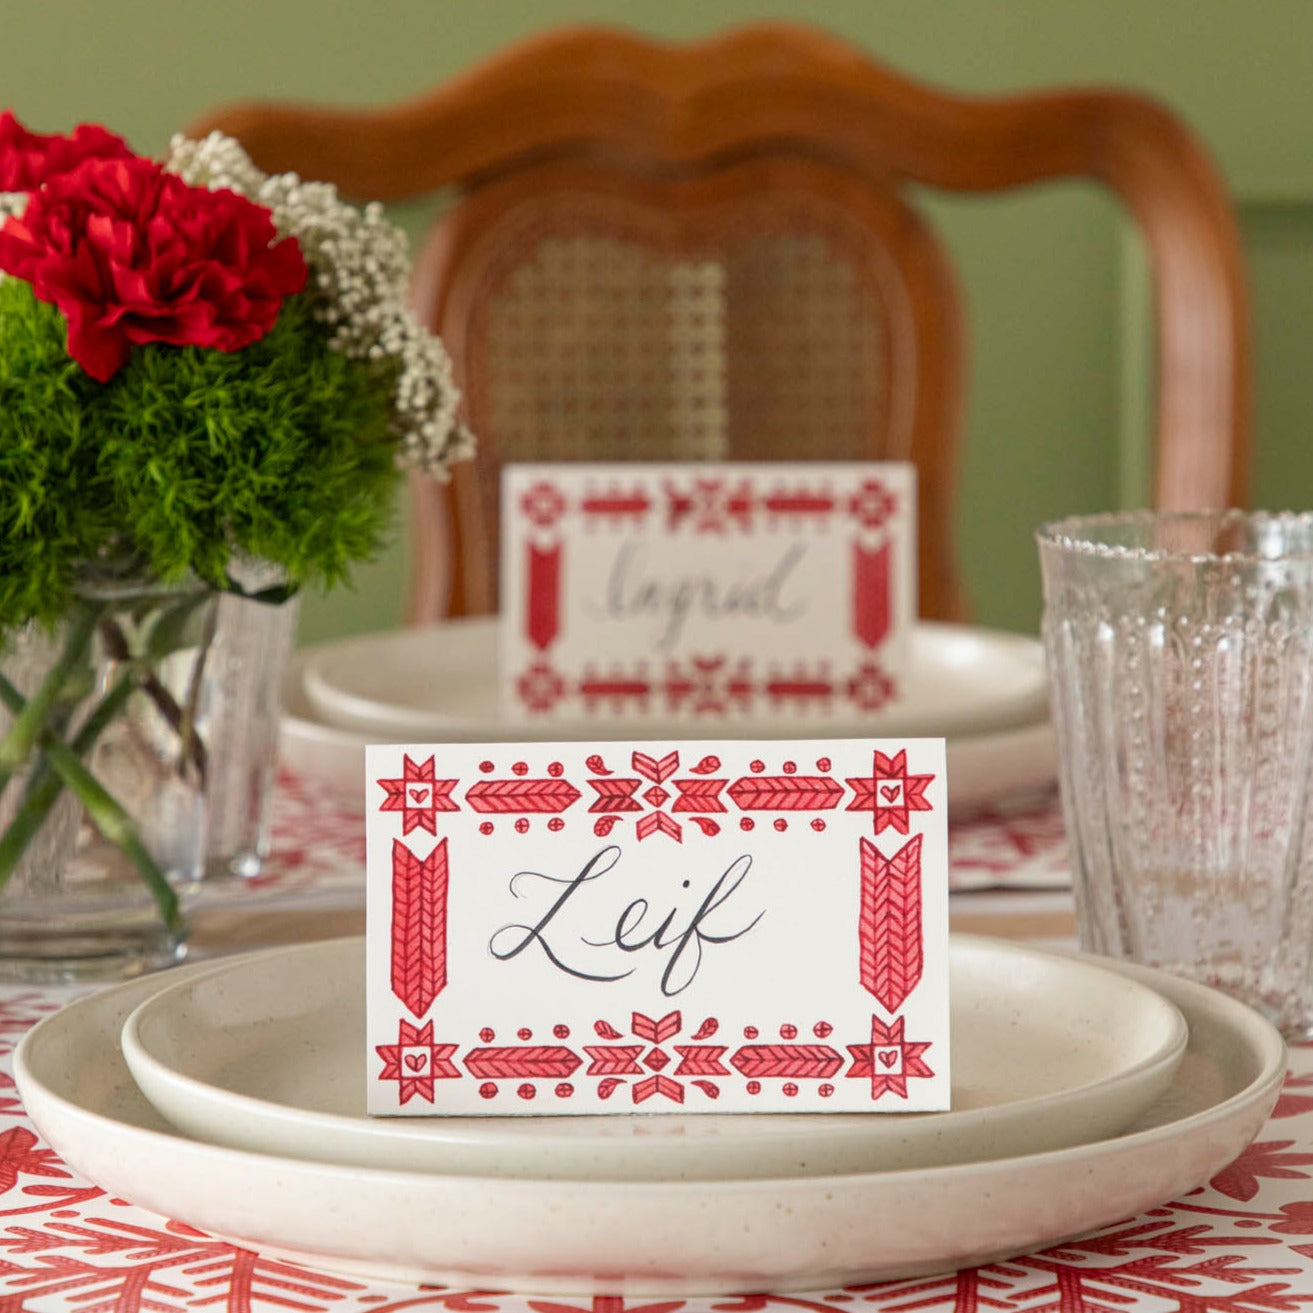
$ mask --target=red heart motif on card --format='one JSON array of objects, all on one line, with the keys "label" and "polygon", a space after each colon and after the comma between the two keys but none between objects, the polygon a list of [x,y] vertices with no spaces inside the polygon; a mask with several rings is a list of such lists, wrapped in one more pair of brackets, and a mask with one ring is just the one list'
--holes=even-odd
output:
[{"label": "red heart motif on card", "polygon": [[879,1050],[877,1053],[878,1060],[884,1067],[889,1068],[894,1067],[898,1060],[900,1055],[900,1050],[896,1048]]},{"label": "red heart motif on card", "polygon": [[901,785],[896,784],[892,785],[881,785],[881,793],[885,800],[891,803],[895,802],[900,794]]},{"label": "red heart motif on card", "polygon": [[406,1054],[404,1059],[407,1067],[411,1070],[417,1072],[423,1070],[426,1064],[427,1058],[426,1054]]},{"label": "red heart motif on card", "polygon": [[428,788],[416,788],[412,787],[409,791],[412,799],[416,804],[423,804],[428,795]]}]

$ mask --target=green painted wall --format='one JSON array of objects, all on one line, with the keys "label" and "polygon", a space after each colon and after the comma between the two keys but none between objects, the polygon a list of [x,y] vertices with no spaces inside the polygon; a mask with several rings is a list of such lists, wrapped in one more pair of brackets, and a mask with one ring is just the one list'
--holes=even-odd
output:
[{"label": "green painted wall", "polygon": [[[768,7],[742,0],[354,0],[5,0],[0,7],[0,101],[38,130],[61,130],[83,120],[102,120],[148,151],[162,148],[170,132],[220,102],[254,96],[371,104],[418,93],[519,36],[569,21],[605,21],[679,38],[758,18],[783,17],[820,23],[916,76],[965,90],[1000,90],[1067,81],[1116,82],[1154,91],[1185,117],[1210,146],[1237,195],[1253,277],[1258,350],[1256,503],[1276,507],[1313,505],[1313,442],[1306,437],[1313,387],[1308,361],[1313,334],[1313,6],[1305,0],[837,0],[778,0]],[[997,200],[928,198],[957,261],[971,316],[972,369],[959,536],[975,613],[985,623],[1033,629],[1040,605],[1030,529],[1046,517],[1137,501],[1145,487],[1143,425],[1132,406],[1147,363],[1135,332],[1140,263],[1117,207],[1091,188],[1067,185]],[[390,625],[399,620],[405,563],[401,529],[388,555],[360,571],[354,590],[305,601],[302,639]],[[417,230],[427,210],[416,206],[400,217]]]}]

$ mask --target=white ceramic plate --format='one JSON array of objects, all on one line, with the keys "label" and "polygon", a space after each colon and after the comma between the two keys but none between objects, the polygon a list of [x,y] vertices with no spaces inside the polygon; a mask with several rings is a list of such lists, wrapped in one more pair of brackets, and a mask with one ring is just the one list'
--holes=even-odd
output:
[{"label": "white ceramic plate", "polygon": [[14,1056],[23,1104],[47,1142],[82,1175],[116,1196],[252,1247],[345,1272],[477,1289],[674,1296],[742,1291],[818,1289],[953,1269],[1039,1249],[1122,1219],[1191,1190],[1237,1156],[1261,1128],[1276,1098],[1285,1070],[1285,1046],[1269,1024],[1245,1007],[1204,987],[1140,968],[1115,968],[1157,990],[1181,1009],[1190,1030],[1187,1051],[1167,1092],[1128,1133],[1084,1146],[988,1162],[844,1176],[693,1182],[569,1182],[384,1171],[268,1156],[204,1143],[173,1132],[140,1093],[122,1058],[117,1039],[127,1015],[158,990],[211,967],[203,966],[128,983],[77,1002],[33,1027]]},{"label": "white ceramic plate", "polygon": [[1060,958],[1011,944],[979,939],[954,939],[951,956],[953,1111],[941,1114],[626,1115],[575,1117],[367,1117],[364,1108],[369,1072],[364,1032],[364,946],[358,939],[302,946],[253,964],[227,965],[159,993],[133,1013],[122,1031],[123,1054],[141,1090],[169,1121],[188,1135],[237,1148],[375,1168],[561,1179],[678,1180],[810,1175],[896,1169],[1005,1157],[1097,1140],[1122,1130],[1165,1090],[1186,1045],[1186,1026],[1179,1012],[1158,993],[1086,960]]},{"label": "white ceramic plate", "polygon": [[[454,741],[596,738],[600,721],[532,720],[499,708],[497,623],[495,617],[475,617],[430,627],[385,631],[321,645],[304,655],[304,693],[319,718],[330,724],[417,741],[430,737]],[[914,627],[903,698],[866,719],[841,724],[805,718],[653,720],[605,723],[614,737],[651,736],[679,738],[735,737],[742,738],[856,736],[944,736],[1009,729],[1044,718],[1049,700],[1042,648],[1037,640],[1019,635],[955,625],[921,623]]]},{"label": "white ceramic plate", "polygon": [[[1043,719],[1013,729],[951,737],[946,744],[950,816],[959,817],[999,800],[1035,793],[1054,785],[1057,769],[1056,740],[1051,720]],[[283,687],[283,715],[280,740],[280,759],[285,768],[326,788],[338,802],[354,810],[363,810],[365,795],[364,747],[370,743],[414,740],[408,733],[397,736],[345,728],[322,721],[309,703],[303,685],[305,654],[294,655]],[[844,726],[843,737],[851,732]]]}]

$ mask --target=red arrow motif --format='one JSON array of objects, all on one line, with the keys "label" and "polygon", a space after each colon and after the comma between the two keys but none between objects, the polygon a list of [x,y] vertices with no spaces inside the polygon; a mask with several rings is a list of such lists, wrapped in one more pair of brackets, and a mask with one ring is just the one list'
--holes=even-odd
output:
[{"label": "red arrow motif", "polygon": [[643,805],[633,796],[642,782],[639,778],[612,778],[601,779],[591,778],[586,782],[595,790],[598,796],[588,809],[590,813],[642,811]]},{"label": "red arrow motif", "polygon": [[682,826],[664,812],[654,811],[640,818],[635,825],[636,838],[641,841],[657,832],[663,833],[677,842],[682,843]]},{"label": "red arrow motif", "polygon": [[656,783],[662,783],[679,767],[679,755],[677,751],[672,751],[658,761],[649,754],[636,751],[632,753],[632,768],[647,779]]},{"label": "red arrow motif", "polygon": [[424,1015],[447,984],[446,933],[448,878],[447,839],[443,839],[422,862],[400,839],[394,839],[393,852],[390,983],[393,992],[416,1018]]},{"label": "red arrow motif", "polygon": [[727,1075],[731,1074],[722,1061],[728,1046],[712,1045],[676,1045],[675,1050],[680,1056],[680,1061],[674,1072],[675,1076],[694,1076]]},{"label": "red arrow motif", "polygon": [[528,592],[528,608],[526,631],[530,642],[540,651],[545,651],[555,640],[559,632],[559,604],[562,549],[559,543],[547,548],[541,548],[531,542],[527,546]]},{"label": "red arrow motif", "polygon": [[727,810],[719,795],[729,781],[722,778],[690,778],[674,780],[674,785],[678,792],[678,796],[670,809],[676,813],[696,812],[703,813],[721,813]]},{"label": "red arrow motif", "polygon": [[473,1048],[465,1057],[464,1064],[471,1075],[480,1078],[502,1079],[517,1078],[561,1078],[571,1074],[582,1064],[582,1059],[570,1049],[562,1046],[529,1045]]},{"label": "red arrow motif", "polygon": [[753,1078],[765,1077],[824,1078],[834,1075],[843,1064],[842,1055],[827,1045],[811,1045],[766,1044],[741,1046],[731,1057],[730,1062],[744,1077]]},{"label": "red arrow motif", "polygon": [[785,698],[799,700],[831,698],[835,691],[835,684],[828,679],[778,678],[766,681],[763,686],[766,693],[770,698],[781,699]]},{"label": "red arrow motif", "polygon": [[888,634],[890,621],[890,582],[892,547],[888,541],[872,551],[855,541],[853,547],[853,628],[858,639],[870,649],[884,642]]},{"label": "red arrow motif", "polygon": [[639,700],[647,698],[651,694],[653,686],[649,681],[639,678],[613,678],[589,677],[580,681],[578,686],[581,695],[586,699],[593,701],[604,699],[619,700]]},{"label": "red arrow motif", "polygon": [[837,806],[843,795],[843,786],[830,777],[792,776],[762,776],[744,776],[729,785],[728,794],[740,810],[775,810],[779,811],[830,810]]},{"label": "red arrow motif", "polygon": [[773,494],[763,498],[762,503],[766,510],[774,514],[828,514],[834,510],[837,504],[833,496],[826,494],[795,493],[797,494]]},{"label": "red arrow motif", "polygon": [[470,809],[478,813],[504,814],[513,813],[557,813],[567,810],[581,796],[578,789],[567,780],[556,778],[527,779],[482,780],[470,786],[465,796]]},{"label": "red arrow motif", "polygon": [[680,1083],[663,1075],[655,1075],[645,1080],[638,1082],[632,1087],[634,1104],[641,1103],[658,1094],[682,1104],[684,1100],[684,1089]]},{"label": "red arrow motif", "polygon": [[584,1049],[591,1061],[586,1074],[590,1076],[612,1076],[630,1074],[643,1074],[638,1060],[643,1050],[643,1045],[621,1046],[592,1046],[585,1045]]},{"label": "red arrow motif", "polygon": [[885,858],[866,837],[860,840],[861,882],[859,921],[860,982],[890,1014],[898,1010],[919,982],[923,968],[921,876],[922,835],[915,836],[891,858]]},{"label": "red arrow motif", "polygon": [[613,516],[620,515],[642,516],[650,509],[651,503],[645,493],[639,492],[629,495],[614,493],[606,495],[585,496],[580,503],[583,513],[593,515]]},{"label": "red arrow motif", "polygon": [[661,1044],[678,1033],[682,1027],[682,1014],[677,1010],[655,1020],[635,1011],[631,1019],[631,1029],[635,1035],[653,1044]]}]

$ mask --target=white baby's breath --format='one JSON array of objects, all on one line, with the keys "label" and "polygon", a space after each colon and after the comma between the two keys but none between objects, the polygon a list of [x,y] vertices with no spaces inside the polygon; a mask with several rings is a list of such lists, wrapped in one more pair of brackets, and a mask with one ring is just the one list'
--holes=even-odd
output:
[{"label": "white baby's breath", "polygon": [[400,463],[445,478],[449,464],[472,454],[472,438],[457,417],[458,398],[449,358],[441,342],[418,322],[408,304],[409,255],[405,235],[387,220],[382,206],[374,202],[362,210],[343,202],[332,184],[302,181],[295,173],[264,175],[235,139],[214,132],[202,140],[174,137],[164,166],[193,186],[232,190],[270,209],[278,232],[296,237],[309,269],[319,318],[330,329],[329,346],[354,359],[396,358],[400,365],[394,398],[393,424]]}]

